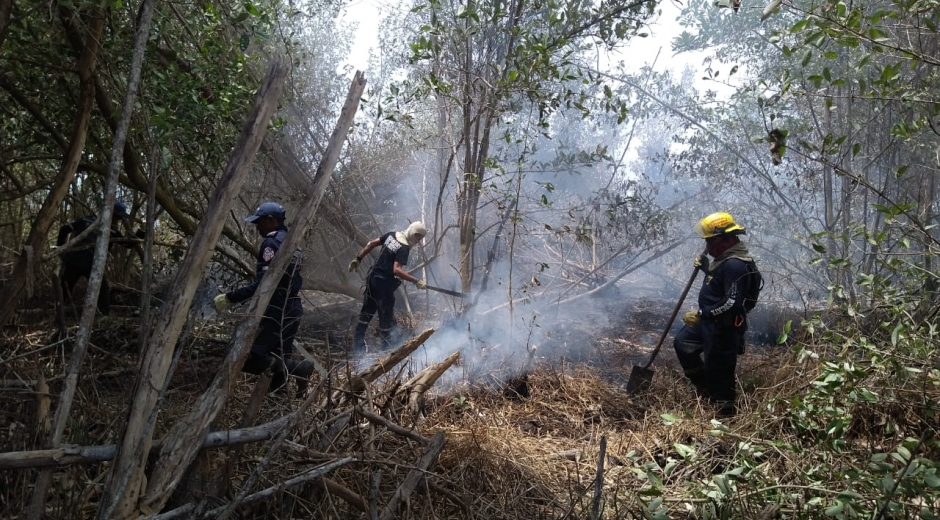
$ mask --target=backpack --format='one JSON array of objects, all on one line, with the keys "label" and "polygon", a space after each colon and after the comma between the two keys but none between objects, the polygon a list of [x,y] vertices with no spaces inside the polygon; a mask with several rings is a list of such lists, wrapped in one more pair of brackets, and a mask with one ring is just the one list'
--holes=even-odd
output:
[{"label": "backpack", "polygon": [[757,267],[755,261],[745,262],[749,274],[746,294],[743,303],[746,313],[749,313],[756,305],[759,300],[760,292],[764,286],[764,282],[762,276]]}]

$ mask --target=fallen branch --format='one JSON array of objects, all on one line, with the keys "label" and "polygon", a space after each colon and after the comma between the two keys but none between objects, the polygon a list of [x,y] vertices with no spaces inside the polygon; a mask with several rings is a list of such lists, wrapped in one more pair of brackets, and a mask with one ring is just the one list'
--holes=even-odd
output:
[{"label": "fallen branch", "polygon": [[433,440],[422,436],[415,431],[404,427],[389,420],[381,416],[368,411],[360,407],[356,407],[355,412],[373,423],[384,427],[393,432],[401,436],[406,437],[426,446],[430,444]]},{"label": "fallen branch", "polygon": [[411,470],[405,478],[401,485],[387,504],[380,517],[380,520],[390,520],[397,517],[397,511],[401,503],[408,500],[411,494],[424,477],[428,470],[436,461],[445,444],[445,437],[443,432],[438,432],[435,436],[431,444],[419,460],[416,468]]},{"label": "fallen branch", "polygon": [[431,365],[427,367],[403,385],[402,390],[406,390],[410,392],[409,399],[409,407],[415,414],[420,413],[423,407],[420,401],[426,391],[460,358],[460,352],[458,351],[453,353],[441,362]]},{"label": "fallen branch", "polygon": [[432,328],[429,328],[408,340],[400,347],[361,372],[347,383],[348,390],[357,391],[361,391],[364,387],[360,388],[357,386],[363,383],[370,383],[374,381],[404,360],[428,339],[436,330]]},{"label": "fallen branch", "polygon": [[[215,517],[230,508],[244,505],[268,498],[283,490],[320,477],[325,474],[354,460],[354,457],[346,457],[310,470],[276,485],[245,497],[238,501],[215,508],[205,513],[202,517]],[[188,515],[197,507],[193,504],[187,504],[179,508],[161,514],[148,516],[145,520],[170,520]]]},{"label": "fallen branch", "polygon": [[[65,445],[59,448],[40,450],[0,453],[0,470],[50,468],[59,468],[73,465],[95,463],[113,460],[117,447],[113,445],[87,446]],[[214,448],[259,442],[271,439],[276,432],[287,422],[288,417],[283,417],[274,421],[254,427],[208,433],[202,443],[202,449]],[[161,450],[162,440],[152,449]]]},{"label": "fallen branch", "polygon": [[322,480],[329,492],[338,497],[357,509],[363,512],[367,512],[369,508],[367,501],[362,496],[343,485],[333,480],[323,476]]}]

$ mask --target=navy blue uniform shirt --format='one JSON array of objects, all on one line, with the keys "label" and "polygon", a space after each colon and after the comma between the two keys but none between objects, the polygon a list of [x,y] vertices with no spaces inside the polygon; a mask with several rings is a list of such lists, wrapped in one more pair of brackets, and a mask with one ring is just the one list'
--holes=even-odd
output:
[{"label": "navy blue uniform shirt", "polygon": [[[286,238],[287,227],[281,224],[276,230],[266,235],[260,248],[256,261],[256,276],[252,283],[238,289],[231,291],[226,294],[229,300],[234,303],[239,303],[250,299],[256,291],[262,278],[269,268],[274,257]],[[274,307],[281,309],[285,307],[285,303],[288,298],[296,298],[302,286],[301,270],[302,258],[298,249],[294,254],[292,259],[281,279],[268,307],[270,309]]]},{"label": "navy blue uniform shirt", "polygon": [[390,279],[394,277],[394,264],[397,260],[402,266],[407,265],[411,247],[398,241],[395,237],[395,232],[389,232],[380,237],[382,248],[378,259],[373,266],[371,270],[371,275]]},{"label": "navy blue uniform shirt", "polygon": [[750,273],[746,262],[732,257],[721,263],[717,268],[706,273],[706,277],[698,295],[698,304],[704,318],[709,319],[717,319],[747,314],[743,304],[747,291]]}]

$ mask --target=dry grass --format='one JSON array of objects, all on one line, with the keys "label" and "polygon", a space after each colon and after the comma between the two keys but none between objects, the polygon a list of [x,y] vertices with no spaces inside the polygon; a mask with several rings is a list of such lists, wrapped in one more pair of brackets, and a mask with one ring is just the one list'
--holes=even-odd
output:
[{"label": "dry grass", "polygon": [[[753,349],[739,363],[739,415],[723,422],[724,433],[716,434],[712,411],[698,401],[682,377],[668,346],[663,350],[650,391],[640,396],[627,395],[624,387],[632,365],[652,347],[621,335],[592,340],[591,353],[576,362],[539,359],[523,373],[493,377],[475,372],[429,396],[422,414],[416,417],[399,391],[404,376],[394,372],[371,385],[366,393],[329,400],[325,397],[347,381],[342,369],[318,388],[305,420],[269,462],[251,491],[263,489],[329,460],[350,454],[356,461],[330,473],[330,482],[316,479],[239,510],[242,518],[359,518],[366,514],[344,497],[340,486],[381,510],[412,470],[426,447],[353,414],[343,423],[343,414],[357,404],[430,438],[443,431],[447,443],[422,483],[396,513],[399,519],[472,519],[591,518],[601,438],[607,440],[600,505],[603,519],[641,518],[653,499],[662,498],[661,508],[673,518],[698,518],[714,502],[704,497],[715,477],[748,459],[766,479],[737,481],[736,513],[757,518],[768,505],[767,481],[783,487],[806,488],[806,466],[817,463],[811,450],[802,453],[784,446],[811,447],[814,441],[793,427],[788,401],[805,390],[816,375],[814,365],[799,363],[789,351],[775,348]],[[67,435],[70,443],[86,445],[114,443],[133,383],[130,373],[136,362],[136,333],[132,319],[112,319],[97,331]],[[189,409],[210,378],[225,347],[224,328],[206,327],[195,332],[177,369],[157,427],[156,438]],[[54,519],[83,518],[93,515],[107,463],[73,466],[57,471],[47,513]],[[829,461],[831,468],[849,467],[870,454],[872,445],[889,442],[918,424],[910,412],[887,405],[857,415],[848,450]],[[226,491],[220,496],[210,497],[212,476],[220,473],[226,462],[226,450],[206,451],[188,485],[196,492],[185,499],[223,503],[232,499],[268,452],[267,442],[242,448]],[[3,391],[2,451],[26,450],[37,446],[37,397],[28,386]],[[0,365],[0,379],[37,380],[42,373],[49,378],[53,396],[63,367],[63,345]],[[15,518],[28,494],[33,471],[0,473],[1,517]],[[6,338],[5,360],[50,343],[41,326],[32,331],[22,328]],[[243,376],[223,417],[216,421],[218,431],[235,427],[252,391],[254,376]],[[257,424],[291,413],[299,401],[268,399]],[[887,437],[875,425],[888,416],[901,431]],[[791,498],[781,497],[784,513],[794,506]],[[679,453],[682,446],[692,448],[693,454]]]}]

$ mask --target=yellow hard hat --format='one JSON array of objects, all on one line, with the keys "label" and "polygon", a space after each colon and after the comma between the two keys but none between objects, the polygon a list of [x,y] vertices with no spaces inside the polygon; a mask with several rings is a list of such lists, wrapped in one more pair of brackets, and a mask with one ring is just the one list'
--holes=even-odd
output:
[{"label": "yellow hard hat", "polygon": [[725,234],[746,234],[745,228],[735,223],[734,219],[729,213],[723,212],[717,212],[707,216],[702,219],[695,225],[694,229],[702,238],[706,239]]}]

